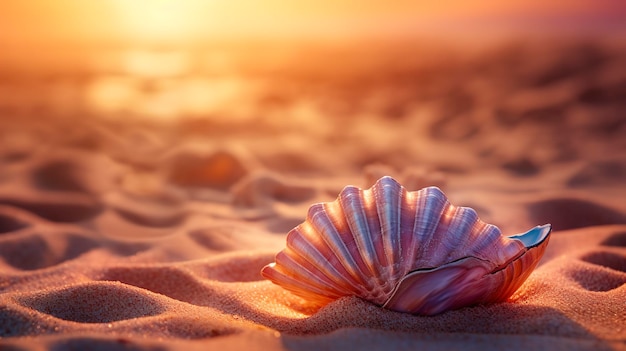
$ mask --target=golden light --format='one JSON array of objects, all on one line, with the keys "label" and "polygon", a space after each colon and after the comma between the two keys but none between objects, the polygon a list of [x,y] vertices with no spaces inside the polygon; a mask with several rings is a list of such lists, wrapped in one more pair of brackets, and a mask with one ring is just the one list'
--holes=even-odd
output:
[{"label": "golden light", "polygon": [[582,0],[556,0],[548,2],[534,3],[522,0],[501,1],[491,0],[466,1],[446,0],[440,2],[399,0],[392,4],[371,0],[340,0],[336,1],[308,0],[291,1],[287,0],[120,0],[92,1],[70,0],[42,0],[36,1],[2,0],[0,4],[0,43],[5,49],[7,42],[21,48],[25,42],[33,43],[33,47],[42,43],[47,45],[52,42],[69,43],[111,43],[152,44],[173,43],[183,46],[191,42],[245,38],[294,38],[299,40],[304,37],[345,38],[352,40],[356,36],[405,35],[409,33],[431,33],[435,29],[455,30],[465,33],[475,27],[480,29],[491,23],[497,32],[498,25],[514,23],[521,27],[528,26],[535,28],[539,24],[549,25],[554,22],[576,24],[585,19],[591,24],[615,21],[625,9],[621,2]]},{"label": "golden light", "polygon": [[189,53],[184,51],[158,51],[136,50],[130,50],[122,55],[122,65],[127,74],[143,78],[150,78],[173,77],[187,73],[191,65],[191,58]]},{"label": "golden light", "polygon": [[131,40],[155,42],[179,41],[193,38],[199,30],[199,26],[205,21],[210,20],[210,1],[192,0],[177,1],[173,0],[114,0],[114,9],[118,16],[123,31],[129,35]]},{"label": "golden light", "polygon": [[[0,0],[0,68],[12,73],[16,71],[60,77],[64,74],[89,78],[83,86],[83,78],[57,82],[52,94],[17,94],[12,84],[1,85],[0,104],[27,105],[19,99],[47,99],[64,114],[83,108],[74,101],[83,98],[86,107],[102,115],[118,116],[137,115],[164,119],[186,116],[191,117],[228,114],[230,118],[255,116],[250,111],[256,102],[256,91],[263,89],[264,81],[247,72],[281,71],[283,62],[290,62],[310,48],[312,52],[323,46],[366,45],[380,39],[394,45],[396,38],[430,36],[445,39],[449,36],[463,36],[463,45],[484,42],[489,33],[508,35],[506,31],[520,28],[545,33],[560,26],[567,28],[582,21],[581,28],[609,27],[625,9],[620,1],[609,6],[606,1],[578,0],[557,0],[535,4],[522,0],[501,1],[485,0],[466,2],[457,0],[429,1],[399,0],[391,4],[373,0],[253,0],[109,0],[95,1],[73,0]],[[299,101],[290,105],[289,115],[304,119],[316,114],[310,103]],[[329,72],[336,70],[331,62],[321,62],[318,66],[328,65]],[[302,67],[313,67],[319,63],[304,61]]]}]

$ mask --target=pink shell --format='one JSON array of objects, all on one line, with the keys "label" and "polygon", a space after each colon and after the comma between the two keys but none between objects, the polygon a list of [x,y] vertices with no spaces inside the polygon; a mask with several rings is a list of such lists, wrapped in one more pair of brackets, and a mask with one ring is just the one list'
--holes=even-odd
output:
[{"label": "pink shell", "polygon": [[431,315],[448,310],[481,303],[504,301],[526,280],[545,252],[551,225],[538,226],[525,233],[508,237],[502,235],[496,226],[482,222],[472,208],[452,206],[441,190],[433,186],[410,193],[391,177],[382,177],[372,188],[365,190],[350,186],[344,188],[335,202],[312,204],[305,221],[289,232],[287,239],[287,247],[276,255],[275,261],[262,269],[262,276],[319,306],[344,296],[356,296],[388,309],[416,314]]}]

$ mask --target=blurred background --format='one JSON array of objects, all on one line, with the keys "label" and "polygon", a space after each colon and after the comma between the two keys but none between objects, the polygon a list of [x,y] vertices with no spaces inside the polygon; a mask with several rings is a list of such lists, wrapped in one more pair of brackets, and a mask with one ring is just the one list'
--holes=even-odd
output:
[{"label": "blurred background", "polygon": [[[180,140],[204,139],[217,144],[236,140],[272,168],[291,171],[315,169],[326,162],[322,156],[305,156],[313,149],[337,154],[357,172],[366,164],[381,162],[401,169],[407,164],[429,163],[448,172],[460,172],[464,166],[457,153],[467,154],[468,168],[496,166],[519,175],[535,174],[542,164],[605,156],[624,146],[626,91],[625,56],[626,3],[620,0],[492,1],[396,1],[392,4],[366,0],[319,1],[243,0],[5,0],[0,3],[0,108],[5,140],[14,138],[29,120],[39,138],[98,149],[101,135],[122,134],[132,129],[116,127],[121,123],[152,127],[157,136],[136,132],[132,137],[144,147],[170,148],[166,138]],[[590,142],[586,148],[575,147],[570,140]],[[44,132],[56,125],[55,133]]]},{"label": "blurred background", "polygon": [[[174,119],[184,117],[205,117],[221,111],[253,118],[250,104],[282,105],[295,102],[306,94],[322,95],[334,93],[353,95],[364,94],[371,84],[400,85],[413,84],[411,94],[425,95],[436,87],[428,79],[455,79],[455,74],[447,68],[458,69],[479,50],[495,42],[522,45],[556,37],[574,37],[587,42],[593,37],[623,41],[626,24],[626,4],[620,0],[496,1],[398,1],[388,4],[367,0],[318,1],[306,0],[296,2],[280,0],[241,1],[199,0],[101,0],[88,2],[77,0],[5,0],[0,5],[0,107],[4,115],[39,110],[49,114],[74,114],[113,117],[146,117],[154,119]],[[589,48],[569,55],[557,70],[573,70],[600,55]],[[342,101],[329,102],[341,115],[350,115],[354,111],[342,111]],[[403,107],[396,104],[385,113],[400,114]],[[448,78],[433,70],[445,64]],[[522,67],[511,65],[509,75],[518,75]],[[509,52],[509,57],[493,57],[494,61],[521,57]],[[542,72],[546,75],[568,74],[561,72]],[[363,80],[392,80],[370,83]],[[440,77],[422,77],[429,73]],[[542,58],[523,57],[528,61]],[[361,101],[347,101],[347,106]],[[350,78],[357,86],[350,87]],[[533,55],[545,55],[540,50]]]}]

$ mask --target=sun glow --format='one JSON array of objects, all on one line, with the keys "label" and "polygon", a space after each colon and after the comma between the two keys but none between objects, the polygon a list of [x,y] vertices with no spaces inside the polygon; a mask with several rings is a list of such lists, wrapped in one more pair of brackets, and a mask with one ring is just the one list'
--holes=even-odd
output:
[{"label": "sun glow", "polygon": [[40,0],[36,1],[4,0],[0,2],[0,45],[6,50],[6,43],[22,48],[26,42],[33,44],[33,50],[40,50],[36,45],[60,43],[85,43],[97,45],[101,43],[160,44],[173,44],[184,46],[190,43],[214,40],[284,38],[300,40],[304,38],[341,39],[352,40],[356,37],[402,36],[421,33],[430,34],[436,31],[466,33],[472,30],[492,30],[496,32],[511,27],[535,29],[539,27],[563,24],[586,26],[615,24],[622,29],[624,8],[622,2],[611,0],[558,0],[537,4],[522,0],[501,1],[483,0],[468,2],[449,0],[438,2],[399,0],[391,4],[370,0],[341,0],[337,1],[303,0],[294,1],[282,0],[118,0],[89,1],[77,0]]},{"label": "sun glow", "polygon": [[178,41],[191,40],[200,30],[199,26],[203,23],[210,20],[211,14],[210,1],[204,1],[198,0],[194,1],[158,0],[115,0],[115,9],[118,15],[122,29],[129,35],[131,40],[148,41]]}]

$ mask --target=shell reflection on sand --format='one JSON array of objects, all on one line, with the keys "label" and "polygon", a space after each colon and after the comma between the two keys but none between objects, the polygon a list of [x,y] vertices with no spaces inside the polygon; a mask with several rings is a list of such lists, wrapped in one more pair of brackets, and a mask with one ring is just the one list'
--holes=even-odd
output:
[{"label": "shell reflection on sand", "polygon": [[323,305],[343,296],[356,296],[388,309],[417,314],[430,315],[475,304],[504,301],[517,290],[530,274],[541,258],[546,248],[551,225],[537,226],[526,233],[505,237],[496,226],[482,222],[472,208],[452,206],[439,188],[430,187],[414,192],[409,192],[391,177],[383,177],[370,189],[362,190],[352,186],[345,187],[335,202],[311,205],[306,221],[295,228],[287,235],[287,248],[277,254],[276,261],[263,269],[261,274],[273,282],[318,305]]}]

